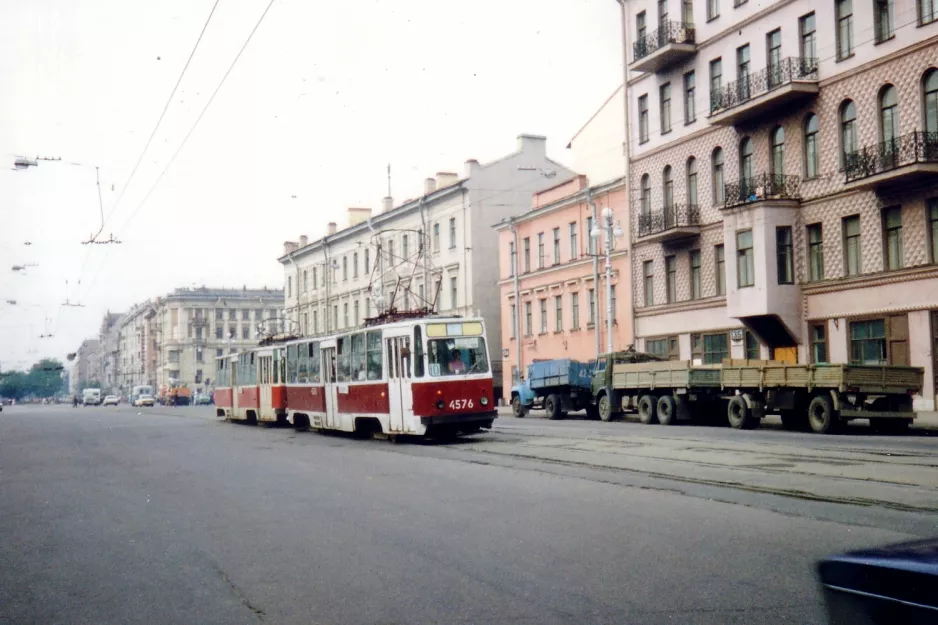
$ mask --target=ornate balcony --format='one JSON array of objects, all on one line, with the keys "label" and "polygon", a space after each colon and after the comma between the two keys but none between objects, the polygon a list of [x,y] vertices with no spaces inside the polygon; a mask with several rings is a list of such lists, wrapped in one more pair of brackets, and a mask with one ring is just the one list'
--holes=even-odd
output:
[{"label": "ornate balcony", "polygon": [[884,142],[862,148],[845,156],[845,188],[850,189],[885,187],[918,183],[928,181],[938,182],[938,132],[915,131],[909,134]]},{"label": "ornate balcony", "polygon": [[758,202],[773,201],[782,201],[786,203],[800,202],[800,188],[801,178],[797,176],[769,174],[761,174],[748,178],[744,178],[735,182],[726,183],[725,192],[724,209],[733,208]]},{"label": "ornate balcony", "polygon": [[754,73],[748,74],[711,93],[710,123],[720,125],[734,125],[760,118],[777,109],[817,94],[819,90],[818,83],[818,60],[814,58],[788,57],[773,65]]},{"label": "ornate balcony", "polygon": [[673,205],[653,212],[640,213],[638,219],[637,242],[665,242],[700,235],[700,211],[698,205]]},{"label": "ornate balcony", "polygon": [[665,21],[659,24],[659,28],[653,32],[637,40],[633,45],[633,61],[629,67],[630,71],[656,72],[667,68],[696,54],[695,29],[693,24],[674,21]]}]

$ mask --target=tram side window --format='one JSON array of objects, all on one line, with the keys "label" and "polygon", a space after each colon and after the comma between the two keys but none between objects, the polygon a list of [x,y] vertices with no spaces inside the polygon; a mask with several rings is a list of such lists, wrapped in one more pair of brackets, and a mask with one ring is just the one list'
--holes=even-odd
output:
[{"label": "tram side window", "polygon": [[297,382],[301,384],[309,383],[309,362],[307,344],[301,344],[298,346],[297,365]]},{"label": "tram side window", "polygon": [[337,338],[337,381],[342,382],[348,382],[350,377],[350,342],[349,337]]},{"label": "tram side window", "polygon": [[257,365],[255,356],[257,355],[252,351],[249,355],[249,365],[247,375],[247,384],[252,385],[257,385]]},{"label": "tram side window", "polygon": [[422,329],[419,325],[414,328],[414,378],[420,378],[424,376],[424,353],[422,337]]},{"label": "tram side window", "polygon": [[354,381],[361,381],[366,380],[366,358],[365,340],[366,338],[364,333],[355,334],[350,337],[351,348],[350,357],[350,378]]},{"label": "tram side window", "polygon": [[382,356],[381,331],[371,331],[367,333],[366,345],[367,363],[367,376],[369,380],[378,380],[382,379]]},{"label": "tram side window", "polygon": [[288,383],[296,383],[297,379],[297,359],[298,345],[288,345],[286,349],[286,372],[285,381]]},{"label": "tram side window", "polygon": [[308,372],[308,381],[314,383],[321,383],[321,359],[319,342],[308,344],[308,349],[303,350],[307,352]]},{"label": "tram side window", "polygon": [[428,343],[429,374],[434,377],[474,373],[484,373],[489,371],[484,340],[480,337],[458,337],[460,338],[431,339]]}]

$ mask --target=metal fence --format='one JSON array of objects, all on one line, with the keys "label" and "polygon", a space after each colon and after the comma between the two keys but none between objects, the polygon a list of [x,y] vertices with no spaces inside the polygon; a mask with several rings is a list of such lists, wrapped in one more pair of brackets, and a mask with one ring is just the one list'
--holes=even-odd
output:
[{"label": "metal fence", "polygon": [[796,80],[817,79],[818,59],[805,57],[788,57],[775,64],[771,65],[757,72],[747,74],[711,93],[711,114],[742,104],[754,97],[765,93]]},{"label": "metal fence", "polygon": [[900,167],[917,163],[938,163],[938,132],[913,131],[915,132],[859,149],[846,155],[844,163],[846,182],[851,182],[889,171]]},{"label": "metal fence", "polygon": [[700,224],[700,211],[698,205],[687,205],[677,204],[652,212],[640,213],[638,217],[638,237],[643,237],[667,231],[677,227],[686,226],[696,226]]},{"label": "metal fence", "polygon": [[658,29],[638,39],[633,45],[633,62],[641,59],[670,43],[695,43],[695,29],[693,24],[675,21],[665,21],[660,23]]},{"label": "metal fence", "polygon": [[730,208],[755,202],[771,199],[800,199],[800,189],[801,177],[792,175],[766,174],[760,174],[749,178],[744,178],[735,182],[727,183],[725,187],[725,195],[724,208]]}]

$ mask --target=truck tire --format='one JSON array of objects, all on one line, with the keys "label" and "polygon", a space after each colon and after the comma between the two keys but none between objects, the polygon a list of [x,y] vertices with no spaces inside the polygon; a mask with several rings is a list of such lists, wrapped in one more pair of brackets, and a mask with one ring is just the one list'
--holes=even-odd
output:
[{"label": "truck tire", "polygon": [[727,408],[727,418],[729,425],[735,429],[753,429],[757,425],[759,420],[753,416],[752,412],[745,400],[742,396],[734,396],[729,401]]},{"label": "truck tire", "polygon": [[599,418],[603,421],[607,422],[612,420],[614,416],[612,408],[612,403],[607,393],[603,393],[599,398],[598,407]]},{"label": "truck tire", "polygon": [[548,419],[553,420],[562,419],[562,404],[559,396],[555,394],[549,394],[546,399],[544,405],[547,416]]},{"label": "truck tire", "polygon": [[657,399],[652,395],[644,395],[639,399],[638,408],[639,421],[644,424],[654,424],[658,422],[657,409]]},{"label": "truck tire", "polygon": [[517,418],[522,418],[526,415],[527,411],[526,407],[521,403],[520,396],[517,395],[512,398],[512,409],[513,415]]},{"label": "truck tire", "polygon": [[658,422],[663,425],[672,425],[676,423],[677,419],[677,403],[673,395],[663,395],[658,399],[657,406],[657,412]]},{"label": "truck tire", "polygon": [[808,420],[812,431],[816,433],[826,434],[836,432],[842,423],[835,411],[832,400],[828,395],[818,395],[812,399],[808,407]]}]

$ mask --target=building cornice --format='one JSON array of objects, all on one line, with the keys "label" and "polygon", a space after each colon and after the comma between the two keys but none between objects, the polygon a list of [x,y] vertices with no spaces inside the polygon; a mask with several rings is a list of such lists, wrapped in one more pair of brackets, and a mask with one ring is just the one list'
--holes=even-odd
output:
[{"label": "building cornice", "polygon": [[669,313],[675,313],[715,308],[726,307],[726,296],[712,296],[714,297],[694,300],[688,300],[671,304],[665,304],[639,308],[635,307],[635,316],[638,318],[656,316]]},{"label": "building cornice", "polygon": [[[938,265],[923,265],[915,267],[847,278],[842,278],[802,284],[802,293],[806,296],[817,295],[861,288],[867,288],[934,278],[938,278]],[[938,287],[935,291],[938,297]],[[837,315],[827,315],[832,317]]]}]

